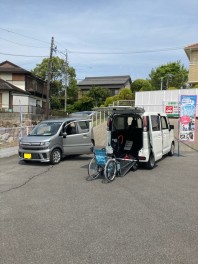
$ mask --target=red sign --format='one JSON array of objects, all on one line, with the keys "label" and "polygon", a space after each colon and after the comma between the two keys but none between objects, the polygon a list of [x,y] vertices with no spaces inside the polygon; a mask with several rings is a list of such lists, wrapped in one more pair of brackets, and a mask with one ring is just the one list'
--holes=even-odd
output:
[{"label": "red sign", "polygon": [[173,106],[166,106],[165,109],[165,113],[169,114],[167,113],[173,113]]},{"label": "red sign", "polygon": [[189,124],[191,120],[189,116],[181,116],[180,121],[182,124]]}]

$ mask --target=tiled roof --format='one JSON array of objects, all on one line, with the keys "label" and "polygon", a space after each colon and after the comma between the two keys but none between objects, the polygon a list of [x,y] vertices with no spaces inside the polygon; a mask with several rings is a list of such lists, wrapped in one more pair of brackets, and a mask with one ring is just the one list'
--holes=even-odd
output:
[{"label": "tiled roof", "polygon": [[128,81],[131,82],[131,77],[128,75],[124,76],[113,76],[95,77],[87,77],[83,80],[78,83],[79,86],[88,85],[111,85],[120,84],[124,84]]},{"label": "tiled roof", "polygon": [[30,72],[12,63],[8,61],[3,61],[5,62],[0,63],[0,72],[2,73],[6,72],[7,73],[20,73],[31,74]]},{"label": "tiled roof", "polygon": [[198,43],[194,43],[196,44],[192,44],[190,45],[185,47],[185,49],[194,48],[198,48]]},{"label": "tiled roof", "polygon": [[198,43],[194,44],[193,44],[185,47],[184,49],[189,60],[190,60],[190,56],[191,50],[198,50]]},{"label": "tiled roof", "polygon": [[24,94],[30,94],[30,93],[13,85],[8,82],[4,81],[5,80],[0,79],[0,91],[9,91],[16,92]]}]

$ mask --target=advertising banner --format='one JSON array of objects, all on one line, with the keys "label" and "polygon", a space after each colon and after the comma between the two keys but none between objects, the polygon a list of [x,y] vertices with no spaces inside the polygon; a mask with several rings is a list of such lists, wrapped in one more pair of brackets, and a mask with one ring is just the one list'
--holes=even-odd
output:
[{"label": "advertising banner", "polygon": [[179,117],[179,106],[178,101],[166,101],[168,102],[164,102],[164,111],[167,115],[169,117]]},{"label": "advertising banner", "polygon": [[195,134],[196,128],[195,126],[196,122],[196,112],[197,96],[195,95],[181,95],[180,102],[180,110],[179,129],[179,140],[182,141],[187,141],[194,142],[196,133]]}]

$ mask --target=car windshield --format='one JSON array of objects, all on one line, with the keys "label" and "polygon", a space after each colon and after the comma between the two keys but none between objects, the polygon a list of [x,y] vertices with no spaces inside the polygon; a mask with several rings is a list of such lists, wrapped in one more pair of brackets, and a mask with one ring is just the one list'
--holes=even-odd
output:
[{"label": "car windshield", "polygon": [[42,123],[42,122],[36,126],[32,131],[30,134],[30,136],[51,136],[56,134],[60,127],[62,123],[60,122],[48,122]]}]

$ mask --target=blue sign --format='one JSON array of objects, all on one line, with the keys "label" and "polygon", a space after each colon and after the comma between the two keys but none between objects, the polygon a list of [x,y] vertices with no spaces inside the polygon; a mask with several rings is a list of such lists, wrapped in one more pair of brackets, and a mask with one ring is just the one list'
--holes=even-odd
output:
[{"label": "blue sign", "polygon": [[191,141],[191,142],[195,141],[195,134],[196,112],[197,96],[195,95],[181,95],[180,106],[180,116],[179,135],[179,140],[182,141]]}]

